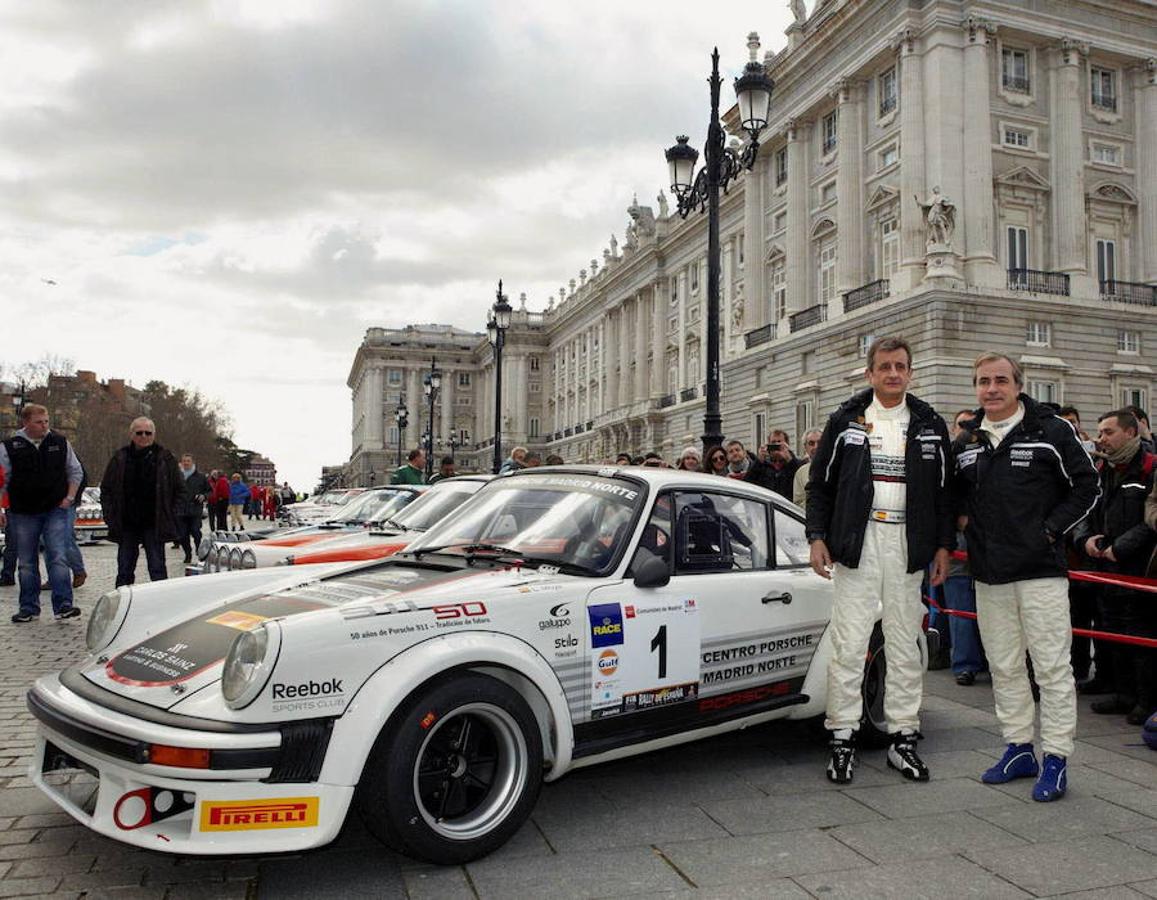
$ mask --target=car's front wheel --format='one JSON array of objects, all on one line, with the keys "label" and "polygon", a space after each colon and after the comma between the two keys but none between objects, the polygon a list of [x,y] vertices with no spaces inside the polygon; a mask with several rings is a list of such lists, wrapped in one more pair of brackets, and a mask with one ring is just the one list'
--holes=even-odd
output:
[{"label": "car's front wheel", "polygon": [[542,784],[543,756],[541,734],[532,710],[516,690],[493,677],[464,671],[423,688],[402,707],[378,739],[367,762],[360,789],[359,808],[368,828],[380,839],[405,855],[441,864],[457,864],[481,857],[502,845],[523,824],[534,805]]}]

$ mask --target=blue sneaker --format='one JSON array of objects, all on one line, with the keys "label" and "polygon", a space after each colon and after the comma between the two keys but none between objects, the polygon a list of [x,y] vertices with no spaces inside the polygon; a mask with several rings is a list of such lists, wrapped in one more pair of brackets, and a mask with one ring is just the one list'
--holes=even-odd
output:
[{"label": "blue sneaker", "polygon": [[1065,757],[1045,753],[1043,757],[1043,767],[1039,778],[1033,788],[1032,796],[1035,801],[1046,802],[1057,800],[1064,796],[1067,789],[1067,761]]},{"label": "blue sneaker", "polygon": [[1039,770],[1032,743],[1020,744],[1014,744],[1010,743],[1000,761],[983,773],[981,777],[982,782],[989,784],[1002,784],[1019,778],[1036,777]]}]

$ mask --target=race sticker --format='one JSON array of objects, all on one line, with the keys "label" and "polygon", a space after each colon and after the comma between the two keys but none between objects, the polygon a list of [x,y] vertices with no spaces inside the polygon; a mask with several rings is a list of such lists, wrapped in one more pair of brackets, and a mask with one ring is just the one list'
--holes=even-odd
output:
[{"label": "race sticker", "polygon": [[290,828],[317,827],[319,817],[319,797],[298,797],[269,800],[211,801],[202,802],[199,829],[203,832]]},{"label": "race sticker", "polygon": [[[591,672],[591,718],[595,719],[694,699],[698,696],[701,634],[701,621],[696,599],[689,598],[629,604],[621,608],[623,615],[613,616],[610,612],[619,613],[620,604],[602,604],[589,607],[592,629]],[[600,635],[595,632],[596,622],[604,627],[617,626],[617,631]],[[595,638],[609,638],[616,637],[614,644],[598,645]]]}]

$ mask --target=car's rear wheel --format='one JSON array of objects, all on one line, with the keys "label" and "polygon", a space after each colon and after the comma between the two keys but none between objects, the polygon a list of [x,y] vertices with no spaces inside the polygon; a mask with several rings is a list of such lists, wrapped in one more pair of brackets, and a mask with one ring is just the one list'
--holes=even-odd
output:
[{"label": "car's rear wheel", "polygon": [[882,627],[880,623],[876,623],[870,638],[862,684],[863,710],[859,733],[861,744],[865,746],[883,746],[889,738],[884,709],[884,704],[887,663]]},{"label": "car's rear wheel", "polygon": [[425,687],[402,707],[376,742],[364,771],[359,797],[359,808],[370,832],[401,853],[435,863],[457,864],[481,857],[505,843],[523,823],[533,807],[542,784],[543,754],[540,730],[532,710],[517,691],[495,678],[465,671]]}]

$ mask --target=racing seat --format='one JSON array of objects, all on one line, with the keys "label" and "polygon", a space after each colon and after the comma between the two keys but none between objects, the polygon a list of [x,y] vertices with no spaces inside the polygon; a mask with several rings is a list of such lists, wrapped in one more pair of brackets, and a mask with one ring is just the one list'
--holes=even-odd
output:
[{"label": "racing seat", "polygon": [[676,567],[678,572],[683,573],[729,571],[733,566],[733,558],[729,536],[721,518],[715,513],[691,508],[680,511],[676,525]]}]

